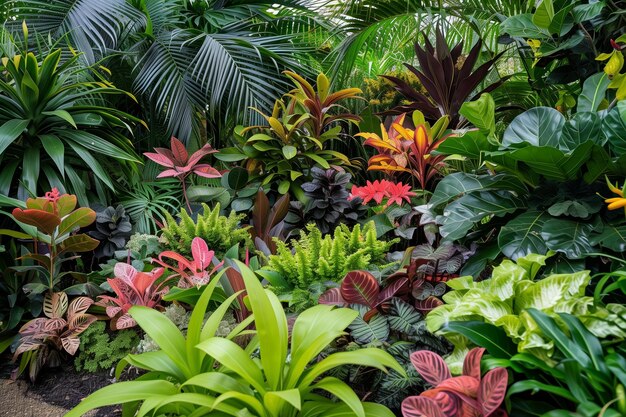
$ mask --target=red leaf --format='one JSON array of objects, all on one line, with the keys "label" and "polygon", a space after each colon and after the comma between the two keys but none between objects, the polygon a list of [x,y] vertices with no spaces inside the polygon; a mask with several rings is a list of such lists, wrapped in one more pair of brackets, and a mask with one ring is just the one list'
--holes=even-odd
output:
[{"label": "red leaf", "polygon": [[167,168],[172,168],[175,166],[174,161],[167,157],[168,156],[163,155],[160,153],[149,153],[148,152],[144,153],[144,157],[145,156],[156,163],[162,166],[169,167]]},{"label": "red leaf", "polygon": [[337,288],[332,288],[323,293],[319,298],[318,301],[319,304],[335,305],[340,306],[344,306],[346,303],[341,294],[340,288],[336,287]]},{"label": "red leaf", "polygon": [[186,164],[189,157],[186,149],[184,144],[179,140],[172,135],[171,142],[171,150],[177,163],[177,165],[182,166]]},{"label": "red leaf", "polygon": [[471,399],[476,399],[480,382],[475,378],[468,376],[458,376],[456,377],[448,378],[447,380],[443,381],[437,386],[437,390],[442,390],[454,393],[459,395],[463,398],[464,397]]},{"label": "red leaf", "polygon": [[61,221],[60,217],[52,213],[36,209],[27,209],[15,208],[12,213],[15,219],[23,223],[37,227],[38,230],[46,234],[51,235],[54,231]]},{"label": "red leaf", "polygon": [[395,296],[398,291],[408,282],[408,278],[402,278],[395,280],[391,283],[379,293],[378,298],[377,304],[383,303],[383,302],[388,300],[394,296]]},{"label": "red leaf", "polygon": [[475,378],[480,381],[481,377],[481,373],[480,364],[482,356],[486,349],[477,347],[469,351],[464,360],[463,367],[463,375],[469,376]]},{"label": "red leaf", "polygon": [[435,401],[426,397],[416,396],[412,396],[403,400],[401,407],[402,413],[404,417],[446,417],[440,409]]},{"label": "red leaf", "polygon": [[157,178],[178,177],[176,176],[183,175],[185,174],[174,169],[169,169],[167,170],[166,170],[157,175]]},{"label": "red leaf", "polygon": [[375,277],[370,273],[366,271],[351,271],[344,278],[340,287],[342,296],[347,303],[353,303],[365,305],[371,308],[375,308],[378,303],[379,288],[379,284]]},{"label": "red leaf", "polygon": [[415,300],[415,306],[419,311],[425,315],[432,310],[437,307],[444,304],[443,301],[436,297],[431,296],[424,300]]},{"label": "red leaf", "polygon": [[205,144],[202,148],[193,153],[189,159],[187,161],[187,167],[191,167],[197,164],[201,159],[207,155],[215,153],[219,152],[218,151],[212,148],[209,144]]},{"label": "red leaf", "polygon": [[222,174],[216,169],[207,164],[200,164],[202,165],[197,165],[193,170],[194,173],[202,177],[209,178],[221,178]]},{"label": "red leaf", "polygon": [[486,373],[479,387],[477,397],[478,401],[482,408],[483,415],[488,416],[499,408],[506,394],[508,379],[508,374],[505,368],[495,368]]},{"label": "red leaf", "polygon": [[425,350],[421,350],[411,354],[410,358],[413,365],[420,374],[424,380],[433,386],[437,387],[443,382],[451,378],[451,375],[448,367],[444,360],[437,354],[433,352]]},{"label": "red leaf", "polygon": [[450,394],[446,392],[439,391],[434,389],[424,391],[421,395],[428,398],[432,398],[437,404],[439,408],[445,416],[452,416],[457,417],[460,409],[463,405],[459,397],[453,394]]}]

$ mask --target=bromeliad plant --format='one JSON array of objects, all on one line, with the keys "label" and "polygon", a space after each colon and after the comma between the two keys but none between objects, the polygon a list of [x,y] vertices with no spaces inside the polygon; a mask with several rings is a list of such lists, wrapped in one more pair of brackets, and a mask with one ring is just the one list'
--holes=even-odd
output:
[{"label": "bromeliad plant", "polygon": [[98,318],[86,312],[94,301],[87,297],[78,297],[68,304],[67,294],[63,292],[46,293],[44,301],[43,311],[46,317],[36,318],[26,323],[19,331],[20,339],[13,357],[14,362],[21,355],[20,367],[13,373],[13,378],[17,378],[28,366],[30,379],[34,382],[42,368],[46,366],[59,366],[61,362],[61,357],[63,350],[70,355],[74,355],[80,346],[80,340],[78,336],[90,326]]},{"label": "bromeliad plant", "polygon": [[[382,405],[362,403],[349,386],[335,378],[321,375],[339,366],[350,364],[374,367],[385,371],[388,367],[402,374],[406,373],[389,354],[374,348],[364,349],[357,352],[342,352],[333,354],[315,364],[319,354],[336,338],[341,335],[357,313],[348,309],[335,309],[330,306],[317,306],[302,313],[294,323],[291,336],[288,331],[287,319],[280,302],[272,292],[263,288],[257,276],[242,263],[236,262],[245,284],[253,314],[225,338],[214,336],[219,323],[238,294],[234,294],[211,315],[203,328],[202,323],[213,290],[219,280],[215,279],[207,287],[193,312],[188,328],[186,339],[175,326],[156,311],[138,307],[131,309],[132,315],[162,349],[158,351],[128,356],[118,368],[118,374],[127,363],[148,370],[148,376],[135,381],[123,382],[106,387],[89,396],[65,417],[77,417],[96,407],[123,402],[125,412],[132,414],[140,408],[142,412],[158,414],[199,415],[207,414],[240,416],[244,413],[251,416],[337,417],[351,415],[359,417],[392,417],[392,413]],[[232,340],[253,322],[256,330],[255,336],[244,349]],[[339,400],[339,403],[312,391],[325,391]],[[258,360],[250,357],[258,350]]]},{"label": "bromeliad plant", "polygon": [[[93,251],[100,242],[84,234],[75,233],[77,229],[88,226],[93,223],[96,218],[96,214],[92,209],[85,207],[76,209],[77,199],[76,195],[61,194],[55,187],[43,197],[26,199],[26,208],[15,208],[12,213],[13,217],[26,233],[13,233],[14,236],[33,240],[33,251],[17,259],[33,261],[38,265],[28,265],[13,267],[16,272],[35,271],[41,279],[40,283],[27,284],[24,289],[30,294],[40,294],[46,291],[53,293],[58,289],[61,279],[69,275],[75,278],[82,278],[83,274],[73,271],[61,271],[62,264],[76,258],[70,255],[74,253]],[[88,284],[79,284],[65,291],[86,292]]]},{"label": "bromeliad plant", "polygon": [[[215,272],[223,265],[223,261],[219,263],[214,262],[214,251],[208,249],[207,243],[201,238],[197,237],[192,240],[191,247],[192,259],[191,261],[177,253],[172,251],[165,251],[159,254],[158,258],[152,261],[164,268],[174,271],[174,274],[168,276],[168,279],[180,278],[177,285],[180,288],[188,288],[196,286],[202,286],[208,284]],[[172,260],[176,265],[172,265]]]},{"label": "bromeliad plant", "polygon": [[411,362],[420,374],[432,387],[419,395],[406,398],[402,403],[402,413],[404,417],[506,417],[507,413],[501,406],[505,397],[508,380],[508,374],[506,369],[501,367],[492,369],[482,376],[480,364],[485,348],[475,348],[468,353],[465,359],[463,367],[463,376],[452,377],[447,365],[441,357],[433,352],[422,350],[411,354]]},{"label": "bromeliad plant", "polygon": [[453,135],[444,133],[448,125],[449,119],[445,116],[438,119],[432,127],[427,123],[422,112],[416,110],[412,115],[412,122],[415,127],[414,130],[406,127],[405,114],[401,114],[394,119],[388,132],[381,124],[382,138],[375,133],[360,133],[356,135],[366,138],[364,145],[373,147],[378,153],[370,158],[368,162],[368,170],[380,171],[392,176],[408,174],[414,186],[418,186],[423,190],[428,190],[437,176],[441,175],[446,166],[445,161],[446,156],[434,154],[440,144]]},{"label": "bromeliad plant", "polygon": [[190,156],[184,144],[179,140],[172,136],[171,141],[171,149],[163,148],[155,148],[155,153],[144,153],[145,156],[156,163],[167,168],[156,177],[161,178],[173,177],[178,179],[181,184],[187,208],[192,212],[187,192],[187,187],[186,182],[189,175],[195,174],[201,177],[212,179],[221,177],[223,175],[216,169],[207,163],[200,164],[200,161],[206,156],[217,152],[208,144],[206,144]]},{"label": "bromeliad plant", "polygon": [[119,330],[135,326],[137,323],[129,313],[129,310],[134,306],[145,306],[151,308],[158,308],[163,294],[167,293],[169,289],[166,285],[170,280],[169,278],[157,282],[164,272],[164,268],[156,268],[148,272],[142,272],[138,271],[131,265],[122,262],[115,264],[114,271],[115,277],[107,280],[108,284],[116,295],[116,297],[105,295],[99,296],[100,300],[96,304],[106,308],[106,313],[111,319],[111,328]]}]

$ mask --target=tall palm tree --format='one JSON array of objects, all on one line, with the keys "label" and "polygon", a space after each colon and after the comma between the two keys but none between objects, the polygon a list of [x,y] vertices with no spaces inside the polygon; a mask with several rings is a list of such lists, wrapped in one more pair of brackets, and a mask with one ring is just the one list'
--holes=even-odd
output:
[{"label": "tall palm tree", "polygon": [[247,109],[254,106],[268,111],[275,99],[289,89],[289,82],[280,74],[285,68],[305,73],[302,63],[308,63],[320,37],[310,34],[324,32],[328,27],[306,0],[125,0],[58,0],[53,2],[37,0],[11,0],[11,11],[19,20],[26,19],[38,33],[65,39],[91,62],[118,55],[127,66],[133,89],[165,122],[169,133],[189,141],[205,114],[210,120],[225,119],[247,122],[254,114]]}]

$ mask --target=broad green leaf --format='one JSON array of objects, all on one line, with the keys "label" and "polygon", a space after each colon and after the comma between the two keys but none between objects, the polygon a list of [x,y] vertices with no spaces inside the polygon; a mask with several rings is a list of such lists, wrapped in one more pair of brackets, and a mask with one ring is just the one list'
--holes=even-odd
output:
[{"label": "broad green leaf", "polygon": [[610,148],[614,155],[619,156],[626,154],[626,101],[620,101],[615,108],[612,109],[605,117],[603,121],[602,130],[606,138]]},{"label": "broad green leaf", "polygon": [[101,242],[85,234],[78,234],[71,236],[64,240],[61,246],[63,252],[87,252],[92,251],[96,249]]},{"label": "broad green leaf", "polygon": [[578,112],[569,120],[564,124],[562,132],[561,141],[566,148],[572,151],[582,144],[590,140],[603,146],[604,143],[602,131],[602,120],[598,114],[594,112]]},{"label": "broad green leaf", "polygon": [[29,122],[28,120],[13,119],[8,121],[7,121],[2,125],[0,127],[0,155],[19,137],[28,126]]},{"label": "broad green leaf", "polygon": [[550,217],[546,212],[540,211],[530,210],[518,216],[502,227],[498,236],[498,241],[502,252],[506,256],[514,260],[532,253],[541,254],[547,253],[548,249],[541,235],[541,232],[545,223]]},{"label": "broad green leaf", "polygon": [[464,102],[460,109],[459,113],[467,119],[471,123],[478,128],[488,134],[493,134],[495,131],[495,103],[491,95],[487,93],[483,93],[479,99],[471,102]]},{"label": "broad green leaf", "polygon": [[174,395],[178,393],[176,386],[170,382],[163,380],[155,380],[153,381],[133,381],[121,382],[104,387],[84,399],[74,408],[65,415],[65,417],[80,417],[88,411],[97,408],[109,405],[120,404],[143,400],[152,396],[165,395]]},{"label": "broad green leaf", "polygon": [[358,312],[347,308],[335,309],[331,306],[325,305],[319,305],[308,309],[299,314],[293,326],[291,338],[291,360],[288,372],[286,376],[286,387],[296,386],[308,364],[316,358],[331,342],[344,333],[345,328],[356,318]]},{"label": "broad green leaf", "polygon": [[547,107],[535,107],[523,113],[515,118],[508,127],[503,136],[502,145],[506,148],[517,148],[530,145],[539,146],[547,146],[555,148],[561,148],[560,139],[562,128],[565,122],[564,116],[555,109]]},{"label": "broad green leaf", "polygon": [[282,147],[282,152],[284,156],[287,160],[289,160],[293,158],[297,155],[297,150],[294,146],[288,145],[286,145]]},{"label": "broad green leaf", "polygon": [[577,113],[587,112],[595,112],[599,109],[600,104],[605,98],[607,89],[610,81],[606,73],[602,72],[589,77],[585,80],[582,91],[578,98]]},{"label": "broad green leaf", "polygon": [[359,398],[350,386],[338,379],[333,377],[325,377],[310,388],[323,390],[333,395],[349,407],[357,417],[365,417],[365,412],[362,404]]},{"label": "broad green leaf", "polygon": [[533,23],[537,25],[540,28],[544,29],[548,29],[551,24],[555,14],[554,7],[552,0],[542,0],[540,4],[537,7],[532,19]]},{"label": "broad green leaf", "polygon": [[501,25],[500,29],[502,33],[506,33],[513,37],[539,39],[544,39],[549,37],[548,31],[539,27],[533,23],[533,14],[519,14],[507,18]]},{"label": "broad green leaf", "polygon": [[517,353],[517,346],[505,333],[502,329],[491,324],[477,321],[460,321],[458,322],[449,322],[442,328],[447,332],[453,332],[461,334],[466,337],[478,346],[486,348],[489,353],[493,356],[499,358],[509,359]]},{"label": "broad green leaf", "polygon": [[239,261],[235,261],[245,283],[252,310],[255,316],[255,323],[260,345],[260,353],[262,366],[269,386],[272,390],[279,390],[284,376],[283,370],[286,362],[289,336],[286,317],[282,305],[274,293],[264,290],[257,276],[249,268]]},{"label": "broad green leaf", "polygon": [[96,217],[95,211],[87,207],[81,207],[76,210],[64,218],[61,222],[59,226],[58,233],[59,236],[63,236],[64,234],[69,233],[75,230],[75,229],[85,227],[91,225],[95,221]]},{"label": "broad green leaf", "polygon": [[60,109],[56,109],[58,110],[44,111],[41,113],[44,115],[57,117],[65,121],[71,125],[72,127],[77,128],[76,122],[75,122],[70,113],[65,110]]},{"label": "broad green leaf", "polygon": [[377,314],[368,321],[366,321],[360,316],[356,317],[349,327],[352,336],[359,344],[366,344],[378,341],[382,342],[387,341],[390,331],[388,321],[385,315]]},{"label": "broad green leaf", "polygon": [[602,233],[598,234],[593,234],[590,239],[590,243],[594,246],[600,245],[604,248],[620,253],[626,251],[626,224],[621,225],[605,224]]},{"label": "broad green leaf", "polygon": [[487,175],[477,175],[460,172],[447,175],[439,182],[429,203],[436,207],[448,202],[457,197],[474,191],[497,190],[504,190],[514,192],[523,195],[527,192],[526,186],[516,177],[507,174]]},{"label": "broad green leaf", "polygon": [[167,317],[155,310],[147,307],[139,306],[133,306],[129,311],[131,316],[139,325],[169,357],[180,370],[187,377],[191,376],[187,361],[188,359],[186,353],[185,339],[180,331]]},{"label": "broad green leaf", "polygon": [[574,7],[572,11],[573,13],[575,23],[581,23],[586,21],[591,20],[599,16],[605,6],[605,1],[598,1],[596,2],[591,2],[588,4],[579,4]]},{"label": "broad green leaf", "polygon": [[212,337],[198,344],[197,348],[205,352],[216,360],[223,366],[243,379],[252,386],[263,396],[267,390],[264,384],[264,380],[263,375],[259,367],[242,348],[232,341],[218,337]]},{"label": "broad green leaf", "polygon": [[302,400],[299,389],[292,389],[277,391],[268,391],[263,398],[264,407],[270,411],[270,415],[280,415],[286,413],[286,409],[285,404],[288,404],[297,410],[301,410],[302,406]]},{"label": "broad green leaf", "polygon": [[134,354],[130,354],[125,357],[125,361],[130,365],[140,369],[161,372],[172,376],[176,378],[180,381],[185,380],[185,376],[182,372],[180,368],[178,368],[167,354],[161,350],[157,350],[159,351],[147,352],[135,355]]},{"label": "broad green leaf", "polygon": [[541,237],[543,238],[548,249],[558,252],[564,253],[570,259],[578,259],[583,258],[589,253],[593,252],[593,247],[590,241],[590,236],[594,226],[583,221],[582,222],[563,219],[557,219],[553,218],[546,221],[543,226],[541,232]]},{"label": "broad green leaf", "polygon": [[473,192],[458,199],[445,207],[442,216],[438,216],[437,219],[442,225],[440,228],[440,234],[448,241],[460,239],[466,236],[469,231],[479,222],[490,217],[500,217],[526,207],[524,200],[505,191],[485,191],[481,192]]},{"label": "broad green leaf", "polygon": [[452,136],[444,140],[433,153],[435,154],[458,155],[475,160],[479,160],[484,152],[493,151],[497,150],[497,145],[490,143],[486,135],[482,132],[474,130],[471,130],[459,136]]},{"label": "broad green leaf", "polygon": [[[574,402],[578,402],[569,390],[558,386],[550,385],[532,379],[528,380],[517,381],[507,389],[507,398],[509,398],[513,395],[529,391],[542,391],[557,395],[570,401]],[[567,417],[572,416],[568,412]]]}]

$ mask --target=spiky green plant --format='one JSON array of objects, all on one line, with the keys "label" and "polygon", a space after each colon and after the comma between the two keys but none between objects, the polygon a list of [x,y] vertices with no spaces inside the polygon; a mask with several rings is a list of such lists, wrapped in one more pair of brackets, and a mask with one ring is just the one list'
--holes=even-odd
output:
[{"label": "spiky green plant", "polygon": [[166,215],[166,224],[162,231],[165,249],[174,251],[186,257],[191,256],[191,243],[196,236],[205,240],[210,250],[214,251],[217,258],[221,259],[226,252],[235,245],[239,245],[240,250],[245,253],[245,249],[254,248],[247,228],[240,225],[244,215],[232,211],[228,217],[220,215],[220,206],[219,202],[212,210],[205,204],[202,204],[203,214],[198,214],[195,220],[183,208],[180,213],[180,222],[168,213]]}]

